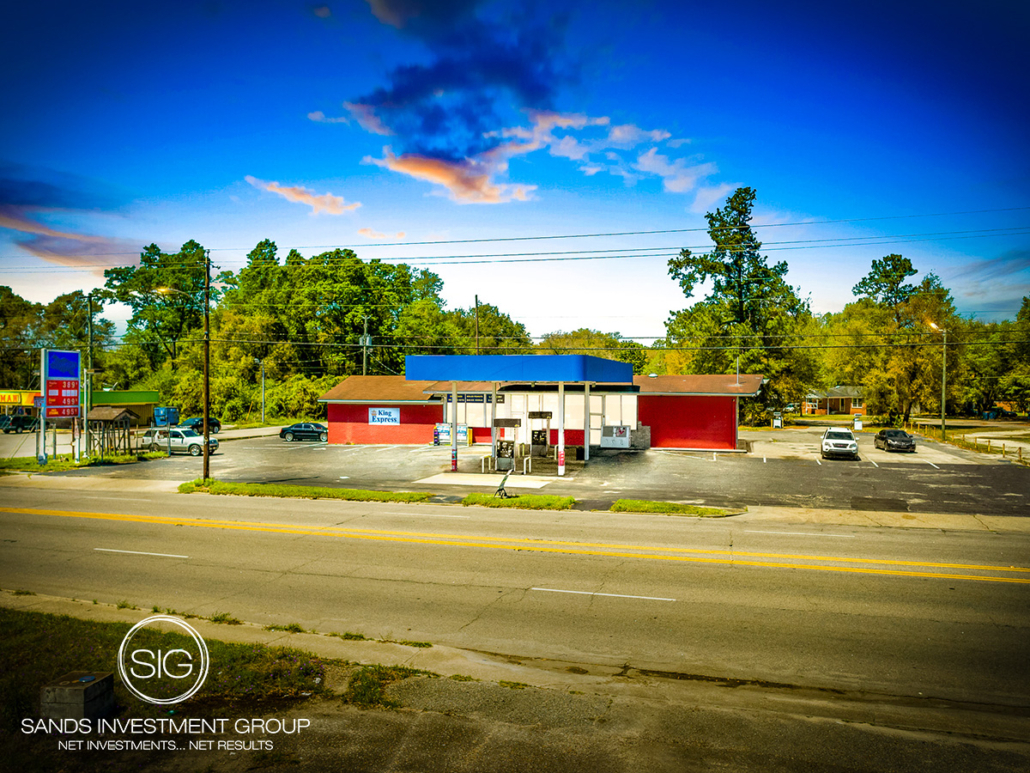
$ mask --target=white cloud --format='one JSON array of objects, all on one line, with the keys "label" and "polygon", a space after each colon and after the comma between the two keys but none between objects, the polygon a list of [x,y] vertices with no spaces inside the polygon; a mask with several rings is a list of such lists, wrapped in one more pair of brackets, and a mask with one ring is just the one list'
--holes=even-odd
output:
[{"label": "white cloud", "polygon": [[686,159],[677,159],[670,161],[668,157],[657,153],[657,148],[652,148],[638,158],[634,167],[640,171],[663,177],[663,186],[666,191],[677,193],[685,193],[697,187],[699,181],[717,172],[717,166],[713,163],[704,163],[691,166]]}]

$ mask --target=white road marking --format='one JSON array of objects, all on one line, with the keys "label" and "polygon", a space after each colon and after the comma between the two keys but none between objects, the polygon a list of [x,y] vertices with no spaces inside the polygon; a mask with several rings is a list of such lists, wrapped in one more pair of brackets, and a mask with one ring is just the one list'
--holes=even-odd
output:
[{"label": "white road marking", "polygon": [[613,594],[555,589],[533,587],[529,590],[537,591],[562,593],[579,595],[600,596],[633,599],[653,600],[660,601],[674,602],[677,600],[672,598],[652,597],[632,595]]},{"label": "white road marking", "polygon": [[940,469],[938,466],[927,460],[924,460],[927,461],[927,465],[928,464],[936,469]]},{"label": "white road marking", "polygon": [[745,530],[745,533],[756,533],[761,534],[784,535],[813,536],[836,538],[854,538],[854,535],[841,535],[817,533],[791,532],[765,531],[749,530]]},{"label": "white road marking", "polygon": [[767,459],[764,455],[763,458],[763,463],[767,463]]},{"label": "white road marking", "polygon": [[94,551],[128,554],[153,556],[162,557],[169,557],[187,559],[190,557],[189,556],[136,551],[112,549],[95,548]]},{"label": "white road marking", "polygon": [[713,461],[717,461],[717,454],[713,452]]},{"label": "white road marking", "polygon": [[878,468],[878,464],[876,464],[876,462],[871,459],[867,460],[876,467]]},{"label": "white road marking", "polygon": [[820,459],[816,458],[815,460],[821,467],[821,463]]},{"label": "white road marking", "polygon": [[340,476],[339,478],[340,480],[344,480],[349,479],[349,476]]},{"label": "white road marking", "polygon": [[375,452],[377,453],[381,453],[387,451],[395,450],[398,446],[388,446],[379,450]]}]

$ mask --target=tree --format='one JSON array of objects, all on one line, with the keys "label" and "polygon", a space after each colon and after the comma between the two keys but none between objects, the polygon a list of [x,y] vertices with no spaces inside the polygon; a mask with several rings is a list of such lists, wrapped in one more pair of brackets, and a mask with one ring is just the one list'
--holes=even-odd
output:
[{"label": "tree", "polygon": [[709,235],[716,247],[711,252],[696,256],[688,249],[682,249],[679,256],[668,261],[669,274],[678,281],[685,295],[690,298],[699,284],[711,279],[712,289],[708,299],[716,299],[727,307],[731,323],[746,325],[749,330],[762,331],[773,312],[772,303],[788,304],[793,313],[805,306],[784,280],[788,268],[785,261],[770,267],[760,252],[761,244],[750,225],[756,192],[748,187],[737,189],[728,199],[724,207],[706,215]]},{"label": "tree", "polygon": [[[787,264],[782,262],[769,266],[750,224],[756,194],[752,188],[739,188],[727,199],[726,206],[706,215],[709,236],[716,248],[699,256],[684,248],[668,265],[670,275],[678,281],[686,297],[691,298],[699,284],[711,281],[711,290],[706,298],[685,310],[674,312],[666,324],[667,335],[660,347],[666,350],[663,358],[669,372],[694,373],[733,373],[739,362],[740,372],[761,373],[768,379],[765,401],[777,407],[801,400],[808,386],[817,378],[816,360],[808,350],[793,347],[813,322],[809,306],[786,281]],[[764,405],[754,403],[746,411],[750,421],[764,420]]]},{"label": "tree", "polygon": [[[145,248],[137,266],[119,267],[105,270],[105,299],[118,301],[129,306],[134,312],[128,323],[128,329],[139,331],[154,368],[163,361],[162,350],[174,362],[178,355],[178,342],[202,325],[205,295],[206,249],[191,239],[175,254],[163,253],[154,243]],[[217,301],[220,292],[216,285],[211,292],[212,301]]]},{"label": "tree", "polygon": [[548,334],[538,343],[537,348],[540,354],[582,354],[616,360],[632,364],[634,374],[643,374],[647,365],[647,350],[639,342],[623,338],[617,333],[608,333],[582,328],[571,332],[557,332]]},{"label": "tree", "polygon": [[[917,273],[908,259],[896,254],[891,254],[879,260],[873,261],[870,273],[852,288],[855,296],[864,296],[882,306],[897,312],[911,297],[916,290],[914,286],[905,283],[905,279]],[[895,316],[900,328],[900,317]]]},{"label": "tree", "polygon": [[36,339],[42,306],[28,301],[15,293],[10,287],[0,285],[0,388],[13,389],[27,389],[38,383],[40,361]]},{"label": "tree", "polygon": [[[478,308],[479,322],[479,353],[484,354],[514,354],[531,352],[533,347],[532,341],[524,324],[516,322],[508,315],[500,311],[498,307],[488,304],[480,304]],[[466,345],[465,353],[476,354],[476,310],[474,306],[467,309],[458,309],[451,313],[455,326]]]},{"label": "tree", "polygon": [[[941,335],[928,325],[933,322],[950,333],[949,343],[960,344],[961,323],[956,314],[950,293],[935,274],[928,273],[918,285],[905,284],[905,279],[917,273],[909,260],[899,255],[889,255],[873,262],[870,273],[852,289],[860,297],[837,315],[826,315],[823,331],[834,336],[835,345],[850,344],[847,348],[828,349],[823,359],[826,380],[835,384],[863,384],[868,412],[883,415],[897,423],[908,421],[915,406],[939,406],[940,397],[942,344]],[[948,346],[949,395],[956,395],[961,381],[958,346]]]}]

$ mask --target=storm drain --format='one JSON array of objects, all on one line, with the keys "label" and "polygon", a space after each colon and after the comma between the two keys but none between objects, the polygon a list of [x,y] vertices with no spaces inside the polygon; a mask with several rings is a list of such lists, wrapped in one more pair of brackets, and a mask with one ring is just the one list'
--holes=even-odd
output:
[{"label": "storm drain", "polygon": [[851,508],[855,510],[866,511],[902,511],[906,512],[910,509],[906,501],[898,499],[865,497],[853,497],[851,500]]}]

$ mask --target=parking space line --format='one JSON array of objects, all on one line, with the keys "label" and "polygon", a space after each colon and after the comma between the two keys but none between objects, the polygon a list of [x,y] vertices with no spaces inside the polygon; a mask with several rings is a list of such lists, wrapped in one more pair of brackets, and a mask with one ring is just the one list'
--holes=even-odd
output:
[{"label": "parking space line", "polygon": [[816,458],[815,461],[822,467],[820,459]]},{"label": "parking space line", "polygon": [[867,460],[876,467],[878,468],[879,465],[874,461],[871,459]]},{"label": "parking space line", "polygon": [[672,602],[676,602],[674,598],[652,597],[633,595],[614,594],[556,589],[532,587],[530,590],[536,591],[561,593],[594,596],[600,596],[620,598],[650,600]]},{"label": "parking space line", "polygon": [[938,466],[927,460],[923,460],[928,464],[936,469],[940,469]]},{"label": "parking space line", "polygon": [[190,556],[182,555],[167,554],[148,552],[98,548],[94,548],[95,551],[102,552],[139,555],[162,557],[170,557],[184,559],[188,559]]}]

